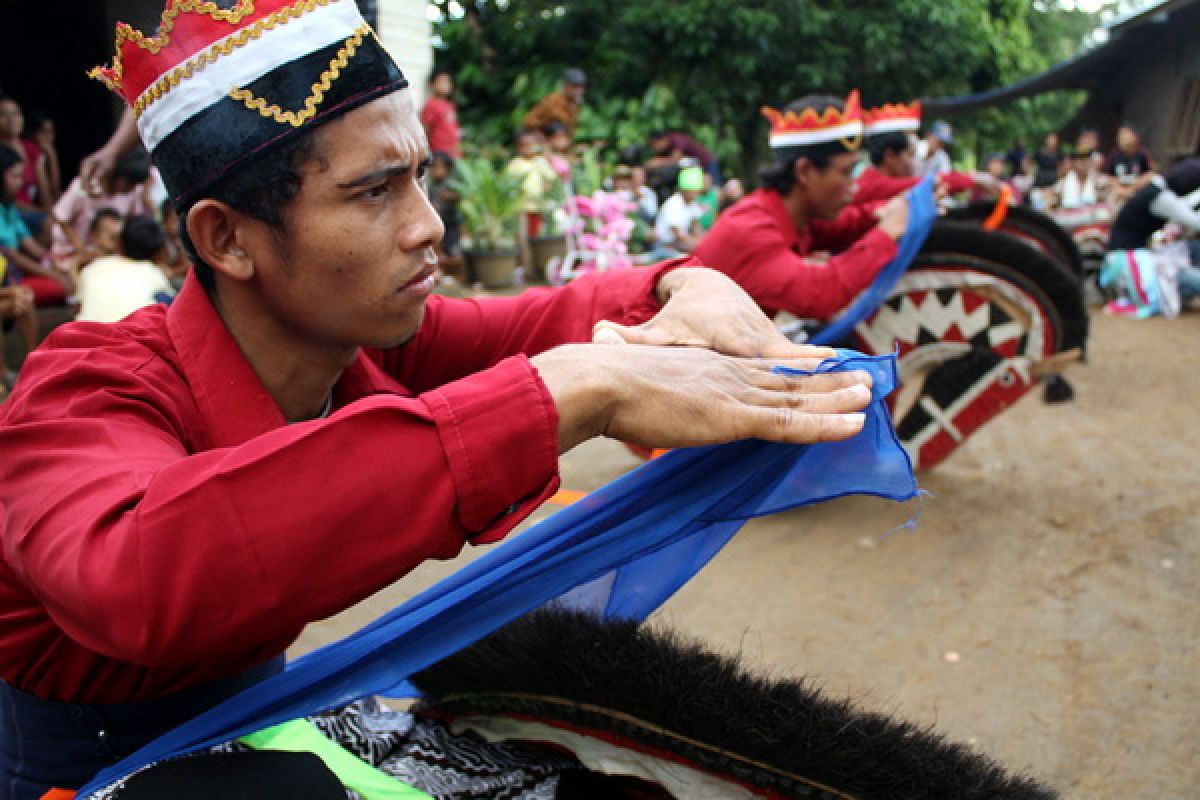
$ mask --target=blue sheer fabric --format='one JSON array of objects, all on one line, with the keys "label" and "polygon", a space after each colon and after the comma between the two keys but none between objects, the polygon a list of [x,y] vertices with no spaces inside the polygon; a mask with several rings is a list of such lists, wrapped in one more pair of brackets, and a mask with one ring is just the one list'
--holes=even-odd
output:
[{"label": "blue sheer fabric", "polygon": [[894,356],[869,357],[844,350],[816,371],[866,369],[875,380],[864,432],[848,441],[809,446],[785,445],[752,440],[727,445],[674,451],[650,462],[494,548],[470,564],[350,636],[296,660],[284,672],[267,679],[159,739],[98,777],[80,793],[81,798],[147,765],[233,739],[268,726],[346,704],[370,694],[400,695],[416,693],[405,681],[412,674],[469,645],[516,618],[551,601],[596,610],[611,616],[642,619],[658,607],[710,560],[748,519],[851,494],[869,494],[904,502],[918,492],[909,459],[897,441],[883,399],[896,385]]},{"label": "blue sheer fabric", "polygon": [[827,327],[820,330],[812,338],[813,344],[836,344],[845,339],[859,323],[868,318],[887,298],[889,293],[899,279],[910,266],[927,238],[937,217],[937,208],[934,193],[934,178],[930,175],[908,192],[909,206],[909,217],[907,227],[898,244],[896,257],[884,267],[871,284],[855,301],[850,307]]}]

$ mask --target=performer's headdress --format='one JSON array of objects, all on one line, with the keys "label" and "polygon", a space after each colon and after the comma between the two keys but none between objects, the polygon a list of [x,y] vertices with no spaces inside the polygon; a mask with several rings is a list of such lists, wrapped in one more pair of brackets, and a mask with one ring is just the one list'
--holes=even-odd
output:
[{"label": "performer's headdress", "polygon": [[406,87],[408,83],[351,0],[190,0],[167,0],[157,35],[147,36],[123,23],[117,25],[116,52],[112,65],[91,72],[125,100],[135,112],[139,131],[177,205],[188,206],[204,190],[235,169],[295,137],[380,96]]},{"label": "performer's headdress", "polygon": [[797,151],[797,156],[807,149],[825,152],[854,152],[860,147],[863,134],[862,112],[858,90],[852,90],[847,98],[842,109],[830,105],[821,112],[811,108],[798,111],[785,109],[780,111],[765,106],[761,111],[771,124],[770,145],[775,153]]},{"label": "performer's headdress", "polygon": [[867,136],[906,132],[915,132],[920,128],[922,108],[919,101],[915,101],[909,105],[888,103],[876,108],[869,109],[864,112],[864,131]]}]

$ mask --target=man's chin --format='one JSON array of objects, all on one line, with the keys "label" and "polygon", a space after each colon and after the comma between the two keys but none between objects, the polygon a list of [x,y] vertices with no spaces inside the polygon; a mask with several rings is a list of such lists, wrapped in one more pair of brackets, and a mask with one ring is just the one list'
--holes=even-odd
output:
[{"label": "man's chin", "polygon": [[379,337],[380,338],[369,343],[365,346],[383,349],[388,349],[403,346],[413,340],[419,331],[425,315],[425,305],[422,301],[420,307],[407,314],[403,325],[388,330],[387,335]]}]

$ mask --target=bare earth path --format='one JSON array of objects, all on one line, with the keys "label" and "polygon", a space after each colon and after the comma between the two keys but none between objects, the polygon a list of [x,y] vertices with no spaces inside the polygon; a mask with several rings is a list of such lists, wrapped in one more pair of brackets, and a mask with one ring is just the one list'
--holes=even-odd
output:
[{"label": "bare earth path", "polygon": [[[1033,395],[986,428],[921,483],[933,495],[920,504],[917,529],[886,534],[918,510],[867,499],[849,499],[752,523],[657,615],[659,621],[688,631],[722,650],[740,652],[748,663],[777,674],[807,674],[829,689],[973,742],[1011,767],[1030,770],[1073,798],[1187,798],[1200,796],[1200,491],[1200,423],[1200,312],[1172,321],[1095,318],[1090,363],[1070,370],[1078,399],[1071,405],[1047,406]],[[311,627],[296,649],[304,650],[346,634],[456,566],[437,563],[338,618]],[[595,441],[564,459],[565,486],[586,490],[601,484],[637,463],[613,443]]]}]

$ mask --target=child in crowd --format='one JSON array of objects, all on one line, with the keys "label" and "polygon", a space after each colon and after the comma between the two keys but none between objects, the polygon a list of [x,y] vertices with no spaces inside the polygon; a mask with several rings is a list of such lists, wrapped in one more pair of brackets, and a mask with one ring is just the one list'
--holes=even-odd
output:
[{"label": "child in crowd", "polygon": [[[106,207],[98,210],[91,220],[86,239],[82,241],[75,239],[73,243],[75,251],[62,262],[57,265],[75,280],[81,269],[96,258],[116,254],[119,250],[120,233],[123,225],[123,219],[116,210]],[[64,227],[66,234],[73,239],[75,235],[72,229]]]},{"label": "child in crowd", "polygon": [[[151,213],[154,207],[148,198],[151,163],[148,155],[142,148],[135,148],[118,159],[111,173],[102,181],[102,191],[98,195],[90,193],[78,177],[73,181],[54,208],[54,217],[62,224],[54,229],[52,251],[55,262],[61,266],[77,251],[78,242],[86,240],[89,228],[97,212],[103,208],[111,208],[123,218],[133,214],[142,215]],[[70,234],[62,228],[70,227]]]},{"label": "child in crowd", "polygon": [[170,302],[174,295],[166,268],[168,263],[167,238],[163,229],[151,216],[133,215],[126,219],[121,229],[119,254],[103,256],[92,261],[80,272],[78,283],[80,307],[76,320],[98,322],[117,322],[140,308],[159,302]]},{"label": "child in crowd", "polygon": [[0,145],[0,254],[7,262],[7,270],[13,271],[13,282],[18,282],[33,292],[37,305],[42,306],[63,304],[73,287],[68,275],[46,264],[46,251],[36,240],[23,220],[16,203],[16,195],[23,181],[24,155]]},{"label": "child in crowd", "polygon": [[10,369],[7,360],[4,335],[15,327],[20,331],[27,352],[36,342],[37,320],[33,294],[27,287],[11,284],[7,260],[0,254],[0,402],[6,398],[8,392],[16,382],[16,372]]}]

